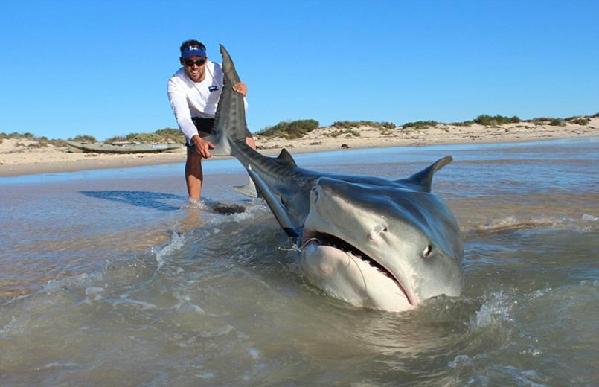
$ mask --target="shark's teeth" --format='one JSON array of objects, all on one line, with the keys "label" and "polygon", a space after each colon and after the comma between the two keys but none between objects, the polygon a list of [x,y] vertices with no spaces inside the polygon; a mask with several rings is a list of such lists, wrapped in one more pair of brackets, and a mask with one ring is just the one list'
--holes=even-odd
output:
[{"label": "shark's teeth", "polygon": [[301,250],[309,244],[314,242],[322,246],[330,246],[360,259],[376,269],[384,275],[393,280],[402,291],[409,304],[413,305],[413,301],[409,294],[397,277],[387,268],[376,260],[349,243],[331,234],[305,229],[301,245]]}]

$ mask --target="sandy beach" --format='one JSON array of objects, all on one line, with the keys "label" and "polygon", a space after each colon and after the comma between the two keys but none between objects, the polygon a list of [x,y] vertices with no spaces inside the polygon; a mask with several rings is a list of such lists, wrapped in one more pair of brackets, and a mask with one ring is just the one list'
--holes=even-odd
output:
[{"label": "sandy beach", "polygon": [[[259,135],[255,136],[259,151],[268,155],[276,155],[281,148],[286,148],[292,153],[301,153],[343,149],[402,146],[419,146],[439,144],[516,142],[588,136],[599,136],[599,118],[591,118],[587,124],[583,125],[567,122],[560,126],[527,122],[490,126],[474,124],[470,126],[460,126],[445,124],[424,128],[399,128],[388,130],[370,127],[343,129],[331,127],[319,128],[307,134],[302,139],[269,138]],[[171,152],[152,154],[124,154],[70,153],[67,147],[57,147],[50,145],[42,147],[33,139],[3,139],[0,145],[0,176],[5,176],[104,168],[125,167],[169,163],[185,162],[186,147]]]}]

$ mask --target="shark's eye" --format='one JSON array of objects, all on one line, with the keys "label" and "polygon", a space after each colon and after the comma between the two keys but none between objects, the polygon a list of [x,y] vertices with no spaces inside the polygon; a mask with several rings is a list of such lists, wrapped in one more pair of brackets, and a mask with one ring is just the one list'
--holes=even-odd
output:
[{"label": "shark's eye", "polygon": [[432,251],[432,247],[431,245],[427,245],[424,250],[423,249],[422,256],[423,258],[427,258],[431,255]]},{"label": "shark's eye", "polygon": [[373,231],[377,233],[385,232],[389,231],[388,230],[387,226],[383,224],[379,224],[374,227]]}]

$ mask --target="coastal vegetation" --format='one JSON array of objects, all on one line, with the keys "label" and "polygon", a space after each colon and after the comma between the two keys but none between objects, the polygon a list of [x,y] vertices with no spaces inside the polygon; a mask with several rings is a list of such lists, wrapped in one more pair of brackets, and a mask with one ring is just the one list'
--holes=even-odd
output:
[{"label": "coastal vegetation", "polygon": [[[66,146],[66,142],[61,139],[49,139],[44,136],[36,136],[30,132],[12,132],[10,133],[0,132],[0,144],[6,139],[13,139],[34,142],[27,145],[27,147],[32,148],[47,147],[48,145],[59,146]],[[25,144],[21,144],[20,146],[25,146]]]},{"label": "coastal vegetation", "polygon": [[466,120],[468,121],[454,122],[450,123],[449,125],[461,127],[467,127],[471,126],[476,123],[475,122],[471,120]]},{"label": "coastal vegetation", "polygon": [[78,135],[74,137],[69,139],[69,141],[83,142],[88,143],[93,143],[97,142],[96,138],[94,136],[88,135]]},{"label": "coastal vegetation", "polygon": [[396,125],[390,122],[366,121],[336,121],[330,126],[334,128],[345,129],[349,129],[363,127],[367,127],[383,129],[395,129]]},{"label": "coastal vegetation", "polygon": [[516,116],[508,117],[500,115],[490,116],[492,115],[480,115],[473,120],[473,121],[478,124],[486,126],[495,126],[505,124],[515,123],[519,123],[520,119]]},{"label": "coastal vegetation", "polygon": [[[360,133],[354,130],[361,127],[366,127],[375,128],[379,129],[380,133],[385,136],[392,135],[397,127],[394,123],[385,121],[380,122],[378,121],[336,121],[330,126],[333,128],[337,128],[345,130],[345,137],[360,136]],[[332,132],[338,134],[335,137],[344,134],[344,132]]]},{"label": "coastal vegetation", "polygon": [[[379,128],[381,135],[393,135],[403,130],[424,129],[441,126],[448,131],[450,126],[463,127],[468,127],[476,124],[486,126],[497,126],[506,124],[527,123],[538,125],[561,126],[571,124],[584,126],[589,124],[592,118],[599,118],[599,113],[586,116],[574,116],[565,118],[539,117],[523,120],[516,116],[490,115],[482,114],[471,120],[447,123],[432,120],[407,122],[399,126],[394,123],[385,121],[335,121],[328,128],[333,130],[328,130],[324,135],[328,137],[360,137],[359,127]],[[115,144],[122,143],[178,143],[183,144],[185,140],[179,128],[163,128],[152,132],[135,132],[125,135],[114,136],[105,140],[105,143]],[[319,128],[319,121],[312,119],[304,119],[292,121],[282,121],[273,126],[262,129],[254,134],[268,138],[280,137],[286,139],[296,139],[303,138],[306,134]],[[0,132],[0,144],[6,139],[13,139],[29,141],[28,147],[66,146],[66,141],[62,139],[49,139],[44,136],[37,136],[28,131],[26,132]],[[79,134],[67,140],[92,143],[99,141],[93,136],[85,134]]]},{"label": "coastal vegetation", "polygon": [[573,124],[584,125],[588,125],[590,122],[590,118],[582,117],[569,117],[571,118],[566,118],[565,121],[566,121]]},{"label": "coastal vegetation", "polygon": [[304,119],[306,120],[287,121],[283,121],[271,127],[264,129],[256,134],[268,137],[281,137],[287,139],[291,139],[302,138],[306,134],[318,128],[319,122],[312,119]]},{"label": "coastal vegetation", "polygon": [[416,121],[412,122],[408,122],[402,125],[402,128],[405,129],[411,128],[416,129],[420,129],[434,127],[436,126],[440,123],[436,121]]},{"label": "coastal vegetation", "polygon": [[360,133],[357,131],[353,129],[349,128],[344,128],[346,129],[339,129],[328,132],[324,134],[325,135],[323,136],[337,138],[335,137],[343,136],[347,138],[355,137],[359,137]]},{"label": "coastal vegetation", "polygon": [[105,143],[113,144],[120,143],[180,143],[182,144],[186,141],[180,129],[170,128],[163,128],[151,133],[131,133],[124,136],[115,136],[107,139]]}]

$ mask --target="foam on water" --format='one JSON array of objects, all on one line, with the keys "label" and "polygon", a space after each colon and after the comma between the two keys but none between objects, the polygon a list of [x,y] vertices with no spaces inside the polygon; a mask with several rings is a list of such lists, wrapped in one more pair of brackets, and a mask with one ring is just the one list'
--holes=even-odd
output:
[{"label": "foam on water", "polygon": [[166,245],[156,249],[152,247],[152,252],[155,256],[156,261],[158,265],[157,270],[158,270],[163,266],[165,262],[165,258],[172,254],[181,248],[185,242],[185,236],[176,231],[172,231],[171,238],[169,242]]},{"label": "foam on water", "polygon": [[179,293],[175,293],[175,297],[179,302],[174,307],[175,310],[180,311],[188,311],[201,314],[206,314],[206,312],[199,306],[191,302],[191,298],[188,294],[183,295]]},{"label": "foam on water", "polygon": [[490,295],[481,306],[480,310],[477,311],[471,323],[473,329],[479,328],[499,323],[504,321],[508,321],[511,319],[510,312],[512,304],[517,304],[517,301],[512,300],[502,291]]}]

